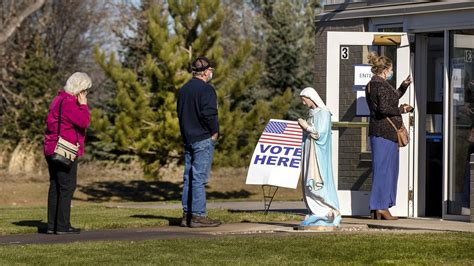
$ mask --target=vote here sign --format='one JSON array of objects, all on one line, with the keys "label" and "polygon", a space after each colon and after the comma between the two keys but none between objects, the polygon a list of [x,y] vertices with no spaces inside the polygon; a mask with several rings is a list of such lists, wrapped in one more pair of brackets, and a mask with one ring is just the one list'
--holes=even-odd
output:
[{"label": "vote here sign", "polygon": [[255,148],[249,168],[247,176],[246,184],[261,185],[270,185],[296,189],[300,174],[302,148],[301,150],[302,136],[302,130],[296,121],[292,121],[271,119],[265,128]]}]

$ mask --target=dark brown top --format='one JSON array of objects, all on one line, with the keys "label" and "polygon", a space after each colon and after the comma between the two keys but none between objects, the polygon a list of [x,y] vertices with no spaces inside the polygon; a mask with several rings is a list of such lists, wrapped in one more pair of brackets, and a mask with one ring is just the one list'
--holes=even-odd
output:
[{"label": "dark brown top", "polygon": [[[382,137],[391,141],[398,142],[396,131],[386,118],[388,116],[399,129],[402,124],[402,118],[401,116],[403,109],[399,107],[399,99],[403,96],[407,89],[407,87],[402,83],[398,89],[399,90],[394,89],[384,78],[374,75],[366,87],[366,99],[370,111],[369,132],[369,136],[373,136]],[[370,85],[370,94],[368,91]]]}]

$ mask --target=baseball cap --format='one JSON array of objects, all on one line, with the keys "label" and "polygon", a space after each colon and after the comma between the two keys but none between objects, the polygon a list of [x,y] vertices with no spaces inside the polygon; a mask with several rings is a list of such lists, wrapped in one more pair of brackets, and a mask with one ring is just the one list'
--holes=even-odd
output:
[{"label": "baseball cap", "polygon": [[213,68],[215,67],[215,63],[210,60],[206,57],[202,56],[200,56],[193,61],[191,65],[191,70],[195,72],[201,72],[209,68]]}]

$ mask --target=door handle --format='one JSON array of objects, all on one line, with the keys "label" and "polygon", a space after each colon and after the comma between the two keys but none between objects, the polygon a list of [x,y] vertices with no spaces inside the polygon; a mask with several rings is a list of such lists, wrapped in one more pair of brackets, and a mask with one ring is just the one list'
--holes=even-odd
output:
[{"label": "door handle", "polygon": [[409,126],[413,127],[415,123],[414,118],[413,114],[412,116],[411,114],[409,117]]}]

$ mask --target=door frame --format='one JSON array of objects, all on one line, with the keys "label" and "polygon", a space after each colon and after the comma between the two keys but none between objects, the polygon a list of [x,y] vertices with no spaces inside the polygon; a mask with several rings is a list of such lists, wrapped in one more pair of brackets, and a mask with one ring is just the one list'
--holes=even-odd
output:
[{"label": "door frame", "polygon": [[[326,81],[326,93],[327,105],[332,112],[332,122],[339,122],[339,84],[340,62],[340,45],[366,45],[371,46],[375,35],[401,35],[401,44],[397,48],[397,67],[396,84],[399,84],[409,75],[413,76],[411,64],[414,62],[410,59],[410,47],[407,33],[399,32],[342,32],[328,31],[327,36]],[[408,146],[400,149],[400,177],[398,181],[397,204],[390,210],[393,214],[399,216],[412,217],[414,213],[413,210],[414,174],[415,165],[414,158],[415,136],[413,127],[407,126],[409,130],[411,141]],[[342,215],[366,215],[369,213],[368,206],[368,201],[370,194],[366,191],[338,190],[340,204]],[[333,132],[332,144],[333,150],[332,155],[334,180],[336,187],[338,186],[339,168],[339,130],[335,129]],[[405,94],[399,101],[415,105],[415,99],[413,87],[415,83],[412,83]],[[405,125],[409,125],[408,117],[405,114],[403,117]]]},{"label": "door frame", "polygon": [[417,182],[415,184],[417,185],[414,193],[415,197],[414,204],[414,213],[413,217],[425,217],[426,201],[426,140],[426,127],[425,123],[427,115],[426,113],[427,103],[427,69],[425,65],[428,61],[428,35],[422,34],[415,34],[415,68],[414,78],[417,82],[415,89],[417,97],[416,98],[417,114],[415,117],[415,132],[416,138],[420,140],[415,147],[415,158],[418,158],[416,165],[416,169],[415,174]]}]

